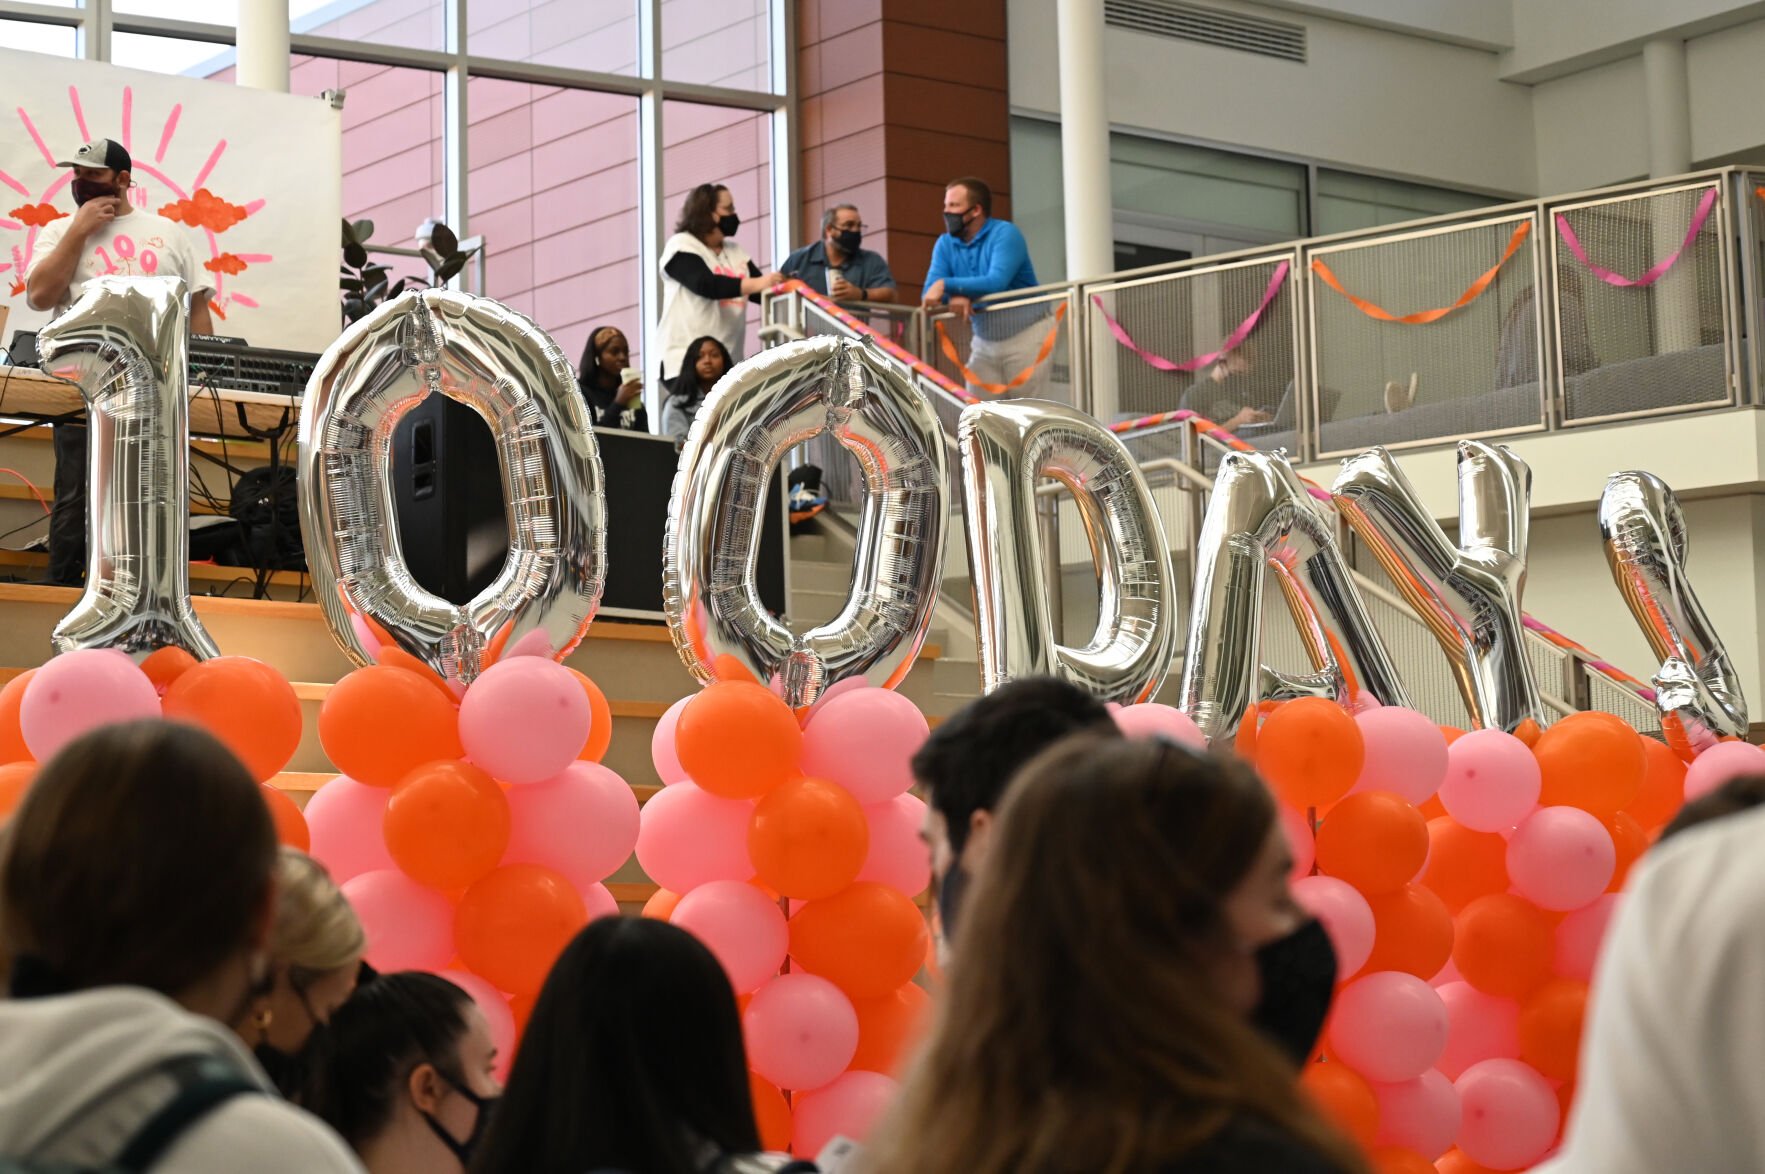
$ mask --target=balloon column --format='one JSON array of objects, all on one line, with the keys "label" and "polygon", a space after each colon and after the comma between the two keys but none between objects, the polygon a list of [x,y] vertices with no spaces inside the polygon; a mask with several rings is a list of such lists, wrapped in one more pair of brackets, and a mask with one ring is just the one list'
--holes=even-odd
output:
[{"label": "balloon column", "polygon": [[927,1008],[928,995],[912,981],[925,963],[929,941],[926,920],[913,900],[929,883],[929,861],[917,835],[925,805],[910,793],[909,759],[928,735],[928,723],[911,700],[853,677],[800,717],[772,692],[754,682],[720,681],[672,707],[656,727],[651,753],[665,788],[644,807],[636,854],[646,873],[662,887],[644,910],[698,934],[720,959],[745,1007],[743,1019],[757,1110],[767,1146],[813,1156],[835,1135],[861,1137],[895,1092],[893,1075]]}]

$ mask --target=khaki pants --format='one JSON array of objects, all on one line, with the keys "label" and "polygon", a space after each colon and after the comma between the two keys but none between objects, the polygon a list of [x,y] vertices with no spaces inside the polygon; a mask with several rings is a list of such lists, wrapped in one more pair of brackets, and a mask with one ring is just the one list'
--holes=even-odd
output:
[{"label": "khaki pants", "polygon": [[[997,385],[1007,384],[1016,378],[1037,359],[1042,344],[1056,324],[1044,315],[1016,334],[1000,340],[987,340],[976,333],[972,338],[968,366],[971,372],[982,381]],[[999,398],[1045,398],[1053,354],[1040,365],[1028,379]],[[969,384],[970,393],[985,398],[995,398],[992,394]]]}]

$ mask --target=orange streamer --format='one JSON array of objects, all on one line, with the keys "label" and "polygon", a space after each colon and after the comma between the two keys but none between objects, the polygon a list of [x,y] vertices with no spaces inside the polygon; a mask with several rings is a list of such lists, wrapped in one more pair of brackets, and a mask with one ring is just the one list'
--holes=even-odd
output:
[{"label": "orange streamer", "polygon": [[1528,219],[1517,226],[1499,260],[1471,284],[1451,305],[1398,316],[1348,291],[1321,258],[1311,260],[1311,268],[1323,281],[1367,316],[1377,320],[1402,324],[1425,324],[1434,322],[1469,304],[1486,291],[1504,265],[1515,253],[1530,232],[1531,223]]},{"label": "orange streamer", "polygon": [[968,385],[995,396],[1001,395],[1025,384],[1040,366],[1049,359],[1055,346],[1060,326],[1067,309],[1067,304],[1062,303],[1055,312],[1054,323],[1040,347],[1036,359],[1005,384],[995,384],[982,381],[964,364],[942,321],[934,323],[944,355],[958,370]]}]

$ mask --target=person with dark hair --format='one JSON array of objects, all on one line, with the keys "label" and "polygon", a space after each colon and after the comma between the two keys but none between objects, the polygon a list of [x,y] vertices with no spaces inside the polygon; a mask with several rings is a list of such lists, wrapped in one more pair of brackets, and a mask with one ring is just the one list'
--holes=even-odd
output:
[{"label": "person with dark hair", "polygon": [[367,980],[332,1018],[330,1063],[309,1085],[308,1101],[360,1155],[370,1174],[463,1174],[488,1128],[502,1088],[494,1076],[497,1054],[486,1019],[468,993],[440,976],[419,972],[398,972]]},{"label": "person with dark hair", "polygon": [[591,410],[592,421],[596,426],[649,432],[646,406],[642,400],[643,384],[640,372],[631,366],[630,346],[625,334],[614,325],[596,326],[590,333],[579,365],[578,384]]},{"label": "person with dark hair", "polygon": [[829,207],[822,216],[820,239],[791,253],[780,269],[785,277],[801,280],[811,288],[838,301],[895,302],[897,294],[896,283],[886,261],[880,254],[862,247],[864,225],[858,208],[848,203]]},{"label": "person with dark hair", "polygon": [[873,1132],[865,1168],[878,1174],[989,1174],[1065,1170],[1183,1174],[1349,1174],[1367,1169],[1354,1146],[1328,1126],[1300,1089],[1297,1069],[1252,1021],[1270,986],[1263,978],[1265,952],[1313,925],[1288,891],[1292,861],[1269,790],[1246,765],[1158,739],[1101,738],[1080,733],[1050,749],[1024,769],[1010,790],[958,935],[959,964],[951,969],[931,1033],[894,1112]]},{"label": "person with dark hair", "polygon": [[[1038,282],[1023,233],[1012,223],[992,217],[991,187],[976,177],[963,177],[946,184],[943,211],[946,233],[937,237],[921,300],[929,309],[947,305],[972,322],[973,336],[967,366],[982,382],[1006,386],[1025,376],[1012,390],[1024,398],[1036,398],[1046,381],[1046,363],[1037,362],[1047,331],[1048,305],[1041,303],[977,312],[972,302],[990,295],[1036,286]],[[971,385],[972,394],[983,390]]]},{"label": "person with dark hair", "polygon": [[967,884],[984,859],[991,840],[993,816],[1017,770],[1049,746],[1080,730],[1108,736],[1117,730],[1104,704],[1082,689],[1050,676],[1014,680],[971,702],[935,728],[911,760],[911,769],[928,805],[922,835],[931,853],[941,952],[947,949],[956,929]]},{"label": "person with dark hair", "polygon": [[728,187],[702,183],[686,196],[674,235],[665,243],[660,262],[663,284],[659,331],[664,380],[681,372],[685,350],[690,340],[707,334],[718,339],[738,363],[743,356],[746,315],[745,297],[757,301],[761,293],[785,279],[779,272],[763,273],[735,239],[741,222]]},{"label": "person with dark hair", "polygon": [[1657,846],[1680,833],[1709,822],[1748,811],[1765,803],[1765,775],[1749,775],[1733,779],[1716,789],[1686,803],[1677,814],[1661,831],[1655,842]]},{"label": "person with dark hair", "polygon": [[673,438],[678,445],[684,443],[700,408],[714,386],[734,366],[729,354],[718,339],[707,335],[694,340],[685,351],[681,373],[667,385],[667,396],[662,409],[662,434]]},{"label": "person with dark hair", "polygon": [[0,958],[5,959],[11,997],[0,1005],[0,1156],[75,1167],[157,1168],[195,1174],[243,1171],[359,1172],[360,1167],[336,1135],[315,1118],[283,1101],[232,1026],[270,980],[266,948],[275,914],[276,834],[257,782],[229,751],[209,734],[184,724],[148,721],[103,727],[74,740],[44,765],[0,839]]},{"label": "person with dark hair", "polygon": [[753,1174],[775,1170],[814,1171],[813,1164],[760,1154],[740,1019],[733,990],[717,958],[693,935],[659,920],[610,917],[597,920],[577,935],[557,960],[538,996],[502,1102],[471,1168],[472,1174],[615,1171],[633,1174]]}]

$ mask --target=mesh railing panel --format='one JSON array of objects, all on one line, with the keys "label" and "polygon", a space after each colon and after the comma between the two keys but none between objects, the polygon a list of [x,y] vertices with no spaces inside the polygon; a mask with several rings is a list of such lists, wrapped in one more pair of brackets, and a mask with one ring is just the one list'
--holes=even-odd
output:
[{"label": "mesh railing panel", "polygon": [[[1415,324],[1377,320],[1308,270],[1315,362],[1311,382],[1319,409],[1321,453],[1348,453],[1375,444],[1398,445],[1541,427],[1546,423],[1539,390],[1541,310],[1536,297],[1537,231],[1535,226],[1479,297],[1435,321]],[[1401,238],[1360,241],[1307,254],[1324,261],[1347,292],[1399,316],[1453,305],[1501,258],[1526,216],[1438,228]]]},{"label": "mesh railing panel", "polygon": [[[1555,210],[1552,222],[1554,252],[1554,325],[1561,368],[1564,421],[1575,422],[1730,403],[1731,368],[1727,288],[1719,200],[1679,258],[1657,279],[1645,285],[1616,286],[1589,269],[1589,263],[1627,280],[1641,279],[1680,248],[1699,213],[1701,201],[1720,188],[1714,183],[1675,191],[1646,193]],[[1589,262],[1577,258],[1555,220],[1558,215],[1568,224]]]},{"label": "mesh railing panel", "polygon": [[1659,712],[1652,704],[1639,697],[1631,690],[1601,673],[1589,671],[1587,675],[1587,693],[1590,709],[1614,714],[1642,733],[1657,737],[1661,737],[1661,721]]},{"label": "mesh railing panel", "polygon": [[1570,669],[1568,653],[1529,630],[1525,637],[1525,648],[1533,670],[1535,681],[1542,694],[1573,704],[1573,693],[1568,676]]}]

